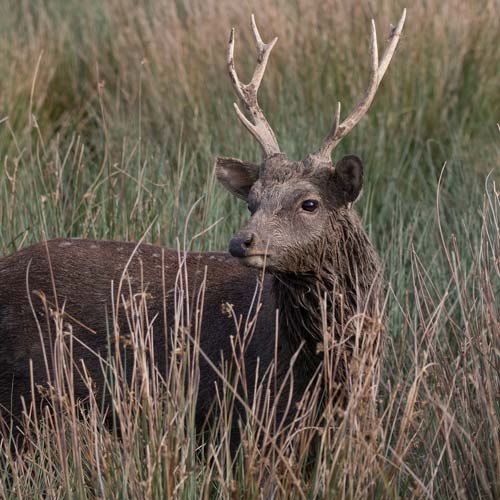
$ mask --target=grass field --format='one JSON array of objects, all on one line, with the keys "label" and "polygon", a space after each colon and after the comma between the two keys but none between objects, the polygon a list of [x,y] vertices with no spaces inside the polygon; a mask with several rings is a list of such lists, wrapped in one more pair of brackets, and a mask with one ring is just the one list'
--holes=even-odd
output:
[{"label": "grass field", "polygon": [[[497,0],[428,0],[405,4],[399,1],[291,0],[235,2],[228,0],[86,0],[3,0],[0,4],[0,254],[7,254],[47,237],[72,236],[146,241],[176,248],[178,237],[192,249],[225,249],[231,235],[248,216],[245,205],[233,199],[213,180],[214,159],[218,154],[258,161],[259,149],[238,122],[232,108],[234,98],[224,64],[229,27],[237,27],[236,60],[241,74],[249,75],[255,60],[249,25],[250,13],[254,11],[264,40],[279,36],[261,90],[261,103],[283,150],[296,159],[317,148],[330,127],[337,99],[348,111],[367,84],[369,19],[376,20],[380,47],[405,6],[409,9],[403,36],[370,112],[334,152],[336,159],[349,152],[359,155],[365,163],[364,193],[357,206],[369,235],[384,262],[387,291],[388,340],[377,397],[378,407],[373,441],[367,446],[356,431],[356,404],[349,407],[342,419],[326,420],[314,458],[304,452],[310,431],[304,428],[283,448],[259,455],[250,429],[236,467],[231,467],[220,419],[219,439],[197,452],[191,410],[176,374],[167,388],[155,383],[143,399],[132,396],[113,416],[124,431],[119,437],[104,424],[97,402],[85,418],[76,419],[68,401],[60,420],[47,414],[40,424],[29,428],[28,444],[16,454],[4,439],[0,475],[0,498],[253,498],[262,497],[295,498],[500,498],[500,132],[500,6]],[[167,390],[174,403],[159,407],[149,404]]]}]

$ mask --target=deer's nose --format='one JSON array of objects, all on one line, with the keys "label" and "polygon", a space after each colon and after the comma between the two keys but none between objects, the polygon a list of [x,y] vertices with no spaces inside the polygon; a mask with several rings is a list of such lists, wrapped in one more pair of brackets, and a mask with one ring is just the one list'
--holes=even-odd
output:
[{"label": "deer's nose", "polygon": [[232,256],[239,258],[245,257],[252,244],[254,240],[254,234],[250,232],[240,232],[231,239],[229,246],[229,251]]}]

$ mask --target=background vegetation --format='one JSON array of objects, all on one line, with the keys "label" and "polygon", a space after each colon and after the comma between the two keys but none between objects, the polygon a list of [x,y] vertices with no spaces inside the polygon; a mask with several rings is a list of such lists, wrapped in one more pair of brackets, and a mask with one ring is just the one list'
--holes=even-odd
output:
[{"label": "background vegetation", "polygon": [[[336,148],[335,157],[356,153],[365,161],[365,192],[357,207],[386,267],[389,338],[378,395],[379,408],[375,444],[366,449],[345,424],[333,423],[334,430],[310,465],[294,443],[269,456],[243,450],[238,468],[229,467],[230,457],[215,445],[196,453],[188,405],[153,412],[159,428],[118,437],[103,426],[98,409],[86,420],[62,419],[66,446],[53,439],[53,420],[32,431],[30,445],[15,455],[4,440],[5,463],[0,471],[0,495],[7,498],[69,497],[140,498],[169,495],[186,498],[272,495],[396,498],[498,498],[500,494],[500,279],[499,180],[500,60],[500,8],[497,0],[430,0],[405,4],[399,1],[290,0],[239,2],[227,0],[86,0],[3,0],[0,4],[0,252],[6,254],[47,237],[70,236],[147,241],[172,246],[187,233],[192,249],[225,249],[229,238],[247,216],[245,206],[224,193],[213,179],[214,158],[218,154],[258,160],[258,148],[237,121],[232,108],[234,98],[224,66],[229,27],[237,27],[236,54],[240,74],[251,75],[255,56],[249,28],[250,12],[254,12],[264,40],[279,36],[261,91],[261,102],[285,152],[297,159],[319,146],[330,125],[337,99],[347,113],[366,85],[368,76],[368,31],[370,17],[376,19],[380,47],[405,6],[409,9],[402,40],[367,118]],[[124,427],[141,428],[130,412],[121,416]],[[138,416],[145,406],[135,401]],[[355,419],[355,406],[345,420]],[[192,238],[214,224],[202,237]]]}]

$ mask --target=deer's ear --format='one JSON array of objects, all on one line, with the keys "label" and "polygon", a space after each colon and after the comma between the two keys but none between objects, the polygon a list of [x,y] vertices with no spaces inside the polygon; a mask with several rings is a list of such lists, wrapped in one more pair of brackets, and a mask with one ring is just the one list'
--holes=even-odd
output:
[{"label": "deer's ear", "polygon": [[344,204],[350,203],[356,200],[361,192],[363,179],[363,165],[359,157],[353,155],[349,155],[344,157],[336,163],[334,174],[334,184],[338,190]]},{"label": "deer's ear", "polygon": [[248,195],[251,188],[258,178],[259,174],[259,166],[233,158],[222,157],[218,157],[216,161],[216,174],[217,178],[227,190],[237,197],[247,200]]}]

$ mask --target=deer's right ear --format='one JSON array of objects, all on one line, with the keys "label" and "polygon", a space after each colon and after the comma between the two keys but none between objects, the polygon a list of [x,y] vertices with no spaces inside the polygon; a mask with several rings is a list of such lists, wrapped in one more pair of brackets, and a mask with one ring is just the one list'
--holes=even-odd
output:
[{"label": "deer's right ear", "polygon": [[217,178],[227,190],[237,197],[247,200],[250,189],[257,180],[259,175],[259,166],[251,163],[242,161],[238,159],[225,157],[218,157],[216,161],[216,174]]}]

